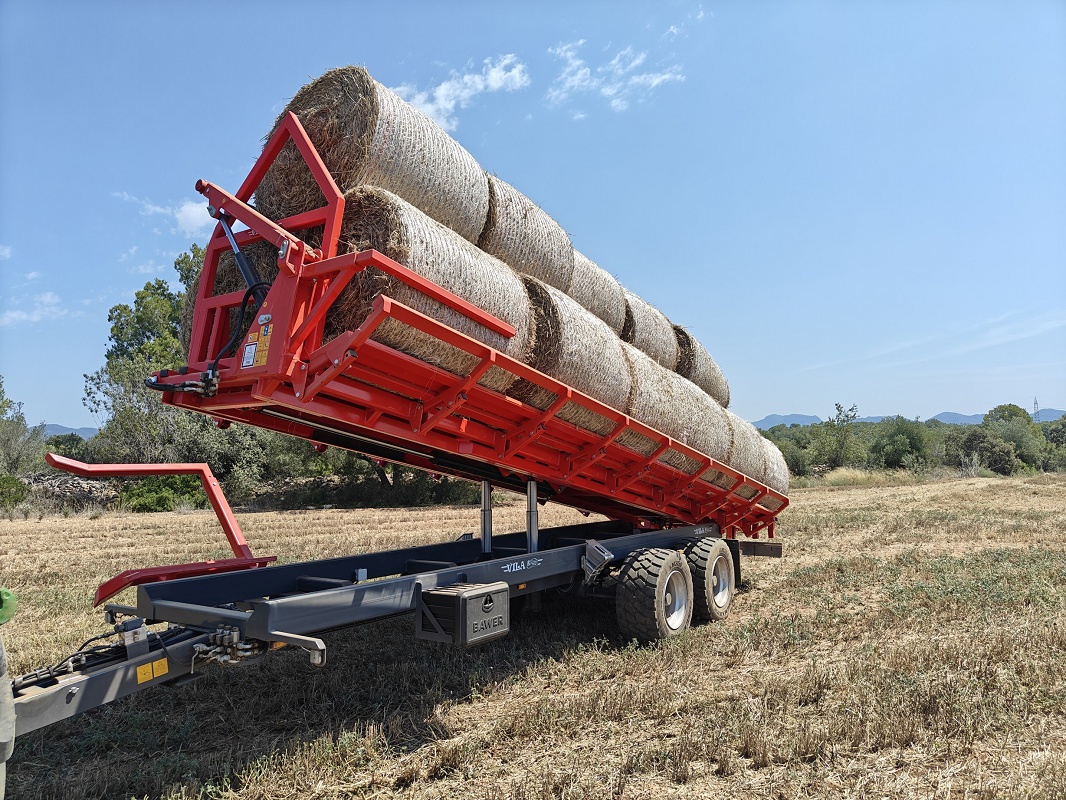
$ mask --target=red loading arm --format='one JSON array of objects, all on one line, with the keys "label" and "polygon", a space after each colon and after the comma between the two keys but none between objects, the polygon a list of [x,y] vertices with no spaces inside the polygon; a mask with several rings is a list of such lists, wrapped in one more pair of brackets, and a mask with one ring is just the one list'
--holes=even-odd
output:
[{"label": "red loading arm", "polygon": [[156,567],[125,571],[101,585],[97,591],[94,606],[127,587],[155,581],[262,566],[276,560],[276,556],[254,557],[215,476],[206,463],[142,464],[88,464],[47,452],[46,461],[52,467],[85,477],[125,477],[159,475],[199,475],[204,489],[233,551],[235,558]]}]

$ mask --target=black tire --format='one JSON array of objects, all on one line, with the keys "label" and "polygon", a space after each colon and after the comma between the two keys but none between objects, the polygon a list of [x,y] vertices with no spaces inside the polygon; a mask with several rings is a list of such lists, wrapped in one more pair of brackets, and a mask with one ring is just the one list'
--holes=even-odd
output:
[{"label": "black tire", "polygon": [[10,758],[13,752],[16,720],[10,677],[8,673],[8,664],[2,638],[0,638],[0,800],[4,797],[4,791],[6,768],[5,764]]},{"label": "black tire", "polygon": [[690,544],[685,550],[685,557],[691,571],[694,589],[693,616],[697,621],[721,621],[727,617],[733,603],[736,587],[732,554],[724,539],[708,537]]},{"label": "black tire", "polygon": [[615,602],[618,625],[624,636],[646,642],[671,638],[680,634],[690,626],[693,607],[693,594],[692,577],[687,560],[678,551],[664,548],[650,548],[632,552],[624,561],[618,577]]}]

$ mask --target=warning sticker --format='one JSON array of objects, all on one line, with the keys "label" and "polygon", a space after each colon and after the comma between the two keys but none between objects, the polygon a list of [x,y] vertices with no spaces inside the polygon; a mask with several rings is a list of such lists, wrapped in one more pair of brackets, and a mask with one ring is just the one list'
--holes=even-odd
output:
[{"label": "warning sticker", "polygon": [[273,326],[269,323],[262,326],[260,335],[257,337],[260,345],[258,352],[254,356],[254,366],[262,366],[266,364],[269,353],[271,335]]},{"label": "warning sticker", "polygon": [[169,670],[168,659],[166,657],[141,665],[136,668],[136,675],[137,683],[141,684],[156,678],[166,675]]},{"label": "warning sticker", "polygon": [[252,367],[255,363],[258,343],[253,341],[245,345],[242,356],[241,365],[242,368]]}]

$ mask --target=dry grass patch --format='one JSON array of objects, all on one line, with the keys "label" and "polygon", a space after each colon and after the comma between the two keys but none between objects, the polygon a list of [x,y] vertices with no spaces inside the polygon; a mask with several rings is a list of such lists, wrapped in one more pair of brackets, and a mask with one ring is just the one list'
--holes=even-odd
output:
[{"label": "dry grass patch", "polygon": [[[546,601],[544,613],[518,619],[511,636],[466,653],[413,640],[407,619],[391,620],[328,636],[331,656],[324,669],[311,668],[301,654],[284,651],[245,670],[216,669],[201,681],[179,689],[150,691],[20,740],[10,771],[14,797],[131,796],[182,798],[401,797],[549,798],[772,797],[965,797],[1060,798],[1066,795],[1066,546],[1066,479],[970,479],[911,486],[800,490],[779,523],[786,559],[745,562],[746,585],[727,623],[696,628],[677,640],[646,648],[623,641],[604,603]],[[242,518],[258,550],[301,558],[323,549],[426,542],[429,530],[450,538],[476,525],[476,509],[416,512],[312,512]],[[120,519],[98,520],[78,531],[90,540],[65,552],[61,586],[115,568],[111,539],[129,536],[134,557],[154,521],[140,518],[137,536]],[[6,522],[0,528],[0,549],[19,556],[4,561],[3,580],[18,574],[26,597],[51,595],[34,570],[17,567],[24,559],[48,567],[49,541],[30,549]],[[26,664],[61,631],[55,618],[27,607],[4,632]],[[515,506],[498,512],[519,528],[524,508]],[[78,600],[75,592],[51,600],[54,611]],[[116,761],[139,761],[138,770],[115,769]],[[36,524],[19,522],[24,537]],[[68,611],[65,625],[82,612]]]}]

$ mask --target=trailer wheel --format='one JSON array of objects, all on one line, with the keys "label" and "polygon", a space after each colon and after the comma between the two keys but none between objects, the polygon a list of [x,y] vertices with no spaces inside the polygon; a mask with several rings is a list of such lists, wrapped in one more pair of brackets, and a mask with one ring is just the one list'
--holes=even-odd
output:
[{"label": "trailer wheel", "polygon": [[664,548],[649,548],[632,552],[624,561],[617,580],[616,611],[619,628],[625,636],[647,642],[675,637],[690,626],[693,608],[693,584],[688,562],[678,551]]},{"label": "trailer wheel", "polygon": [[731,608],[735,592],[735,580],[732,553],[724,540],[709,537],[692,542],[685,550],[685,556],[691,571],[694,589],[693,615],[698,621],[720,621],[726,618]]}]

